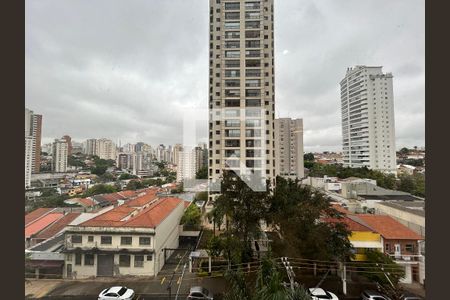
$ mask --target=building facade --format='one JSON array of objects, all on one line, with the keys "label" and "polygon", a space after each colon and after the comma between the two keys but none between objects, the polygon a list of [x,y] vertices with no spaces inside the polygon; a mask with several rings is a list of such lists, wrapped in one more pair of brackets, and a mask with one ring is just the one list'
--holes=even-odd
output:
[{"label": "building facade", "polygon": [[58,173],[67,171],[68,151],[68,145],[65,139],[55,139],[55,140],[53,144],[52,155],[52,171]]},{"label": "building facade", "polygon": [[90,155],[96,155],[97,144],[97,140],[95,139],[87,139],[85,143],[85,154]]},{"label": "building facade", "polygon": [[381,66],[372,67],[370,66],[356,66],[352,68],[348,68],[344,79],[340,82],[341,94],[342,127],[343,143],[343,160],[344,166],[355,167],[366,167],[388,173],[396,173],[395,123],[394,116],[393,77],[391,73],[383,73]]},{"label": "building facade", "polygon": [[73,151],[72,140],[70,136],[69,135],[65,135],[61,138],[63,139],[67,142],[68,148],[68,156],[71,156]]},{"label": "building facade", "polygon": [[31,186],[32,163],[32,159],[33,151],[32,153],[33,147],[33,140],[32,136],[25,136],[25,189]]},{"label": "building facade", "polygon": [[278,175],[295,178],[304,178],[304,161],[303,138],[303,119],[280,118],[275,120],[275,148],[276,158],[275,162],[276,170],[276,174]]},{"label": "building facade", "polygon": [[232,170],[237,174],[252,174],[262,179],[275,176],[274,131],[274,105],[275,101],[274,88],[274,37],[273,32],[274,18],[273,0],[243,1],[245,0],[223,1],[210,0],[210,40],[209,63],[209,164],[208,177],[213,183],[218,182],[223,170]]},{"label": "building facade", "polygon": [[196,148],[189,150],[185,148],[183,151],[179,152],[179,160],[177,166],[177,182],[180,182],[186,179],[195,179],[196,177],[196,172],[199,170],[197,169],[198,163],[197,165],[198,160]]},{"label": "building facade", "polygon": [[40,162],[41,146],[42,124],[42,115],[34,114],[34,112],[26,108],[25,109],[25,136],[32,136],[32,173],[40,173]]},{"label": "building facade", "polygon": [[116,147],[112,140],[107,139],[105,138],[101,138],[96,141],[96,151],[95,155],[99,156],[100,159],[111,160],[116,160]]}]

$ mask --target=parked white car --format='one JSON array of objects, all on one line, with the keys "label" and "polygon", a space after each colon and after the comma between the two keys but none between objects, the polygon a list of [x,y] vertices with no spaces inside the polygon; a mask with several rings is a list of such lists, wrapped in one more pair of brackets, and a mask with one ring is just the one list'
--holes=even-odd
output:
[{"label": "parked white car", "polygon": [[314,300],[320,300],[324,299],[335,300],[339,300],[339,298],[333,293],[325,290],[321,288],[310,288],[307,290],[311,296],[311,299]]},{"label": "parked white car", "polygon": [[131,300],[134,298],[135,294],[133,290],[126,287],[118,286],[114,286],[112,287],[104,290],[99,294],[98,299],[99,300]]},{"label": "parked white car", "polygon": [[190,288],[190,292],[188,298],[187,296],[187,300],[213,300],[213,294],[205,288],[199,286],[195,286]]}]

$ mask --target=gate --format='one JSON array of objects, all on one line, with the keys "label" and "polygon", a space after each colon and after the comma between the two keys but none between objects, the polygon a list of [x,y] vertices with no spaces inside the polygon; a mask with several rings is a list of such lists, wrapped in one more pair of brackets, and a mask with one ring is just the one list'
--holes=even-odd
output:
[{"label": "gate", "polygon": [[97,276],[113,276],[114,259],[114,255],[110,254],[98,254],[97,257]]}]

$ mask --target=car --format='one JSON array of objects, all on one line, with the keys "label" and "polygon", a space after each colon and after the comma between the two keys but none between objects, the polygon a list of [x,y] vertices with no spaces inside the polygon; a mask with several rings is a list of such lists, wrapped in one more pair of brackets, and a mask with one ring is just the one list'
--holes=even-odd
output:
[{"label": "car", "polygon": [[390,298],[384,295],[377,291],[371,290],[366,290],[361,293],[362,300],[390,300]]},{"label": "car", "polygon": [[339,300],[339,298],[333,293],[325,290],[321,288],[310,288],[306,291],[311,295],[311,299],[314,300],[328,299],[333,300]]},{"label": "car", "polygon": [[414,294],[413,294],[409,292],[405,292],[401,297],[402,300],[423,300],[423,298]]},{"label": "car", "polygon": [[189,300],[213,300],[213,294],[205,288],[204,288],[200,286],[193,286],[195,287],[191,287],[190,290],[189,294],[187,298]]},{"label": "car", "polygon": [[131,300],[133,299],[135,295],[134,290],[121,286],[114,286],[107,289],[105,289],[99,294],[98,299],[99,300],[113,300],[111,299],[120,300]]}]

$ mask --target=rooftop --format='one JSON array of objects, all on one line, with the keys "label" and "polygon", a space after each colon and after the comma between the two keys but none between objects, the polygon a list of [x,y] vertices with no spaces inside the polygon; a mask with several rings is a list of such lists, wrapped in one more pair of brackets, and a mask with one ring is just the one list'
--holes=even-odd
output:
[{"label": "rooftop", "polygon": [[65,215],[62,213],[50,213],[45,215],[37,220],[33,222],[32,222],[25,226],[25,238],[29,238],[33,235],[39,232],[51,224],[63,217]]},{"label": "rooftop", "polygon": [[406,212],[420,216],[425,217],[425,201],[386,201],[378,204],[394,208]]},{"label": "rooftop", "polygon": [[423,240],[423,237],[419,235],[410,229],[389,216],[383,215],[361,214],[356,215],[361,219],[377,232],[381,234],[385,239],[413,240]]},{"label": "rooftop", "polygon": [[58,233],[60,232],[68,225],[82,213],[69,213],[64,216],[41,231],[36,234],[33,238],[42,239],[46,239],[50,238],[54,236]]},{"label": "rooftop", "polygon": [[41,217],[49,213],[56,208],[39,208],[25,215],[25,226],[35,221]]}]

